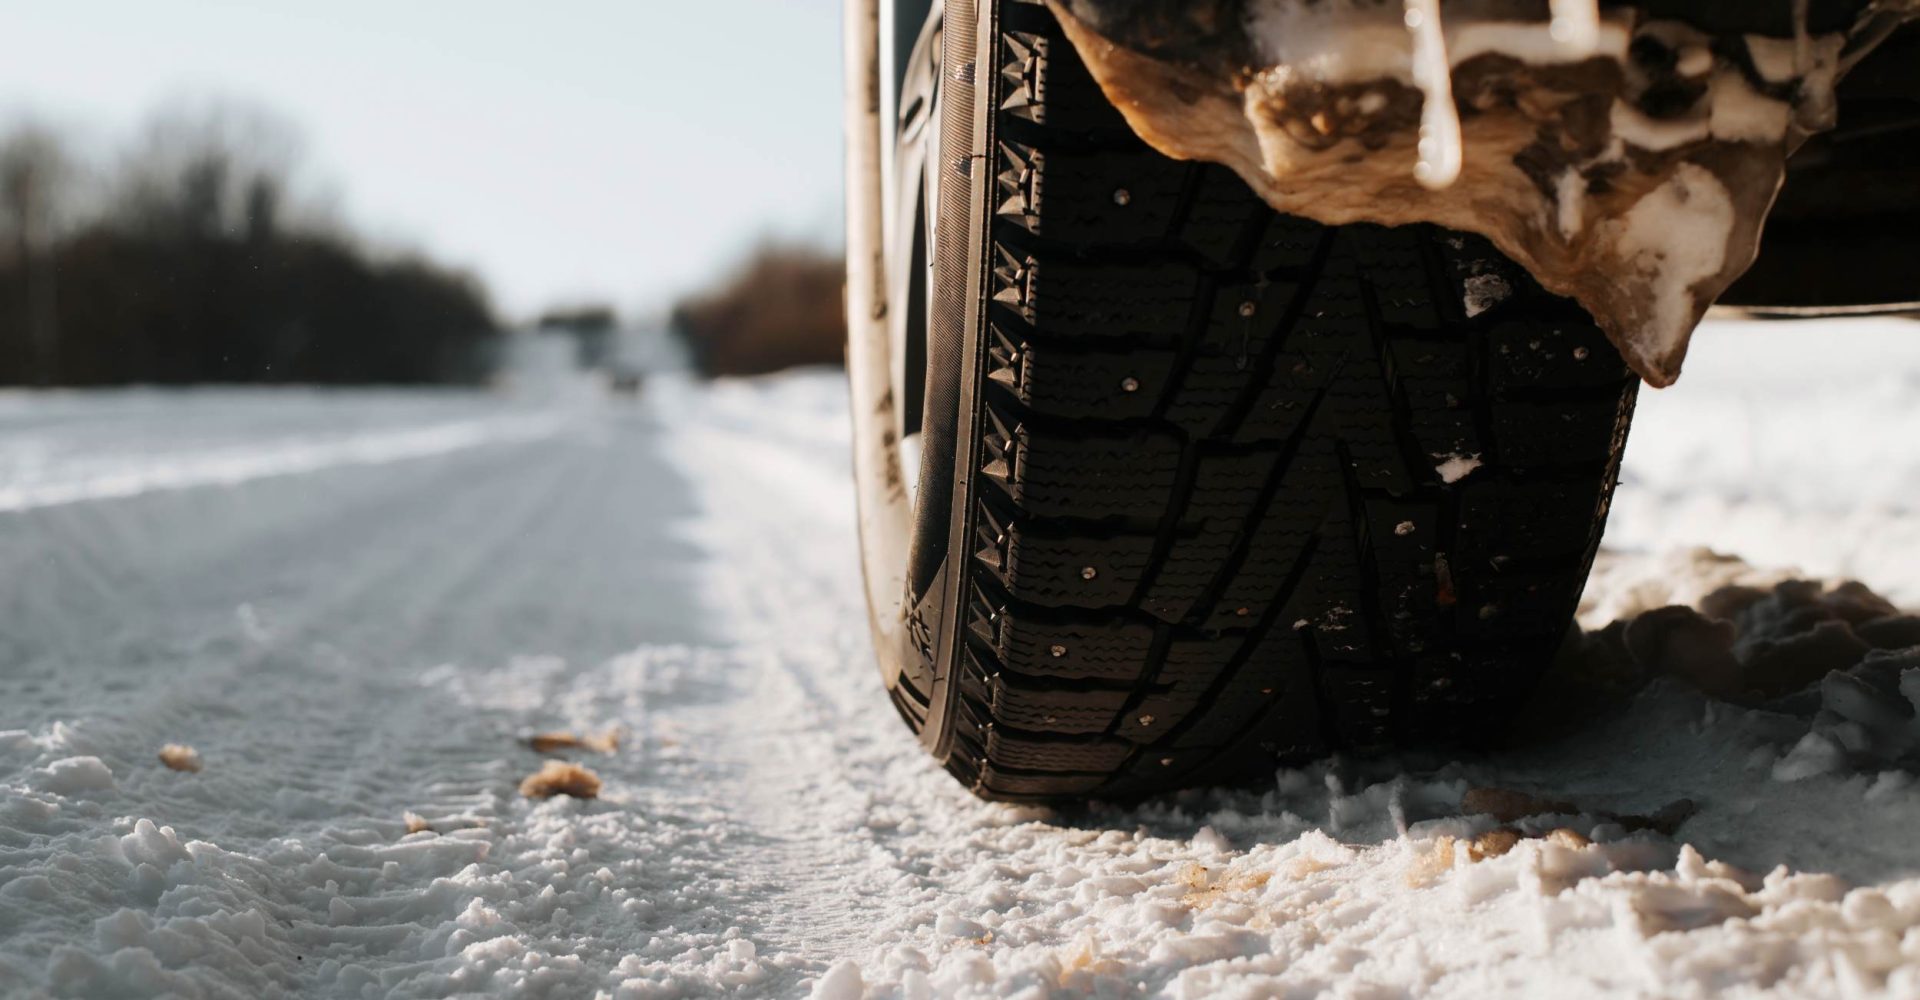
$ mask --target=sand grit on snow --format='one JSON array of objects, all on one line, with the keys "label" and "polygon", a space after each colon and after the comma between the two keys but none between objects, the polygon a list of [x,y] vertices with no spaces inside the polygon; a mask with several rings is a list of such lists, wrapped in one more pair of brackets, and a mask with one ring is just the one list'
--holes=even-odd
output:
[{"label": "sand grit on snow", "polygon": [[[1920,375],[1920,337],[1870,324],[1707,329],[1680,388],[1645,399],[1611,539],[1582,614],[1590,633],[1561,657],[1525,721],[1529,742],[1499,757],[1326,760],[1250,790],[1192,792],[1137,806],[1058,811],[978,804],[923,758],[882,697],[866,650],[845,465],[844,391],[831,373],[711,387],[656,383],[638,405],[584,398],[542,403],[398,394],[0,395],[0,471],[22,502],[0,517],[0,554],[36,572],[0,574],[0,994],[68,996],[1046,996],[1510,996],[1920,996],[1920,788],[1915,781],[1920,629],[1894,606],[1920,605],[1920,571],[1887,547],[1919,535],[1905,500],[1920,468],[1900,390]],[[544,765],[525,733],[622,733],[612,750],[542,744],[600,777],[599,798],[523,799],[517,783]],[[165,742],[191,743],[209,762],[199,773],[168,770],[153,751]],[[1856,574],[1881,593],[1795,580],[1794,565],[1827,578]],[[298,465],[258,458],[285,446],[313,459]],[[161,475],[170,462],[220,478]]]},{"label": "sand grit on snow", "polygon": [[598,796],[603,783],[592,771],[572,762],[557,760],[548,760],[533,774],[522,780],[519,787],[522,795],[531,798],[549,798],[559,794],[578,798],[593,798]]}]

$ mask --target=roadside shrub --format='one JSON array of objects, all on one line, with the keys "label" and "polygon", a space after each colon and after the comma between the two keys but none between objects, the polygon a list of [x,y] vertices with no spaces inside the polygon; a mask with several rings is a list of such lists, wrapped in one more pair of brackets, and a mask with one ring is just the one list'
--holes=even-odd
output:
[{"label": "roadside shrub", "polygon": [[800,365],[843,364],[845,331],[843,304],[844,271],[841,257],[815,248],[787,244],[763,243],[718,286],[679,301],[670,317],[674,332],[684,340],[697,369],[707,376],[762,374]]}]

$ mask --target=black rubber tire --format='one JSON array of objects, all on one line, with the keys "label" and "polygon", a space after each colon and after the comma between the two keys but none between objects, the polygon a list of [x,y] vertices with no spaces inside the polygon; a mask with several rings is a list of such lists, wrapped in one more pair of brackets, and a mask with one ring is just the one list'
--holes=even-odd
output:
[{"label": "black rubber tire", "polygon": [[1143,146],[1099,92],[1044,5],[997,0],[967,100],[985,101],[986,135],[965,135],[987,169],[972,241],[937,234],[936,301],[974,254],[980,285],[962,290],[957,363],[972,366],[956,404],[960,473],[951,477],[953,530],[945,601],[923,601],[927,670],[904,672],[893,699],[946,765],[979,796],[996,799],[1124,798],[1235,778],[1331,750],[1484,741],[1508,720],[1566,634],[1601,534],[1639,382],[1579,306],[1546,293],[1482,239],[1428,227],[1324,226],[1273,212],[1227,169],[1170,160]]}]

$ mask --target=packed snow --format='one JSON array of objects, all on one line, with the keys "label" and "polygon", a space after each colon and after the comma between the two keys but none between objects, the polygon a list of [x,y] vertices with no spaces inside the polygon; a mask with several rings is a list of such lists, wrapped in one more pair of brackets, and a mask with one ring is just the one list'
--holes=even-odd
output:
[{"label": "packed snow", "polygon": [[[1920,995],[1919,623],[1839,578],[1855,576],[1901,605],[1920,605],[1920,408],[1920,325],[1867,320],[1793,324],[1709,323],[1677,389],[1644,394],[1606,553],[1582,611],[1590,634],[1557,661],[1511,753],[1337,760],[1277,773],[1267,786],[1059,811],[978,803],[926,759],[893,714],[871,663],[854,547],[843,376],[826,372],[708,385],[657,377],[639,397],[275,391],[0,393],[0,995],[113,997],[422,996],[1248,996]],[[597,798],[522,796],[522,781],[561,773]]]}]

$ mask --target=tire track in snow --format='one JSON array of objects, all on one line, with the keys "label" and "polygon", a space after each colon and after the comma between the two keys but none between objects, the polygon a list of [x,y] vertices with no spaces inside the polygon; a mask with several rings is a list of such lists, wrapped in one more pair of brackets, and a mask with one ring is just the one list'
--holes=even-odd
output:
[{"label": "tire track in snow", "polygon": [[[925,826],[946,827],[956,806],[969,818],[1000,811],[974,801],[933,764],[894,715],[878,684],[859,581],[850,455],[837,376],[807,376],[782,385],[720,383],[699,394],[663,395],[661,405],[675,414],[667,452],[693,482],[704,512],[699,538],[711,552],[702,596],[744,660],[751,698],[703,721],[703,729],[745,771],[720,794],[738,820],[758,832],[766,847],[739,860],[778,892],[770,898],[741,900],[740,909],[777,931],[771,939],[805,958],[807,971],[821,975],[834,961],[900,941],[899,924],[933,916],[913,902],[928,873],[947,862],[909,843]],[[788,412],[777,427],[760,416],[772,405]],[[961,833],[948,846],[964,853],[967,838]]]},{"label": "tire track in snow", "polygon": [[342,437],[282,441],[264,449],[257,442],[237,447],[159,454],[134,462],[124,455],[98,467],[79,461],[46,475],[0,485],[0,513],[212,486],[234,486],[258,479],[316,473],[344,466],[388,464],[447,454],[482,446],[525,443],[553,436],[565,426],[562,414],[548,413],[519,417],[470,420]]},{"label": "tire track in snow", "polygon": [[867,943],[886,883],[874,875],[858,836],[864,795],[846,759],[843,701],[810,681],[821,673],[847,672],[869,681],[873,671],[863,620],[846,597],[856,595],[850,484],[840,461],[820,464],[757,435],[718,426],[697,402],[668,440],[668,454],[694,483],[709,517],[700,539],[709,549],[711,570],[701,593],[715,618],[725,623],[748,677],[738,702],[697,718],[702,744],[740,770],[718,800],[732,804],[737,820],[755,832],[764,849],[737,858],[759,883],[775,888],[770,898],[740,900],[743,910],[777,933],[776,943],[807,957],[823,972],[826,963]]},{"label": "tire track in snow", "polygon": [[[685,494],[656,458],[644,427],[594,434],[592,424],[621,422],[603,411],[566,438],[547,445],[481,449],[374,468],[365,466],[0,515],[0,547],[62,559],[66,544],[113,527],[133,543],[125,550],[100,541],[57,579],[12,582],[9,604],[25,593],[52,618],[87,617],[104,604],[127,616],[83,643],[70,628],[47,631],[39,671],[71,692],[49,703],[47,686],[18,674],[0,678],[1,724],[35,727],[0,741],[0,778],[13,794],[41,795],[22,765],[85,754],[100,756],[113,773],[105,795],[119,815],[148,817],[204,839],[212,881],[171,864],[175,904],[135,895],[116,914],[106,886],[80,892],[107,904],[52,913],[4,950],[34,955],[90,939],[89,924],[108,913],[117,929],[92,944],[108,956],[147,934],[151,919],[219,937],[230,913],[263,915],[249,972],[220,966],[149,976],[130,992],[222,990],[243,995],[353,991],[371,975],[421,993],[455,992],[517,969],[496,942],[518,941],[519,956],[581,954],[578,942],[553,937],[552,909],[527,877],[580,852],[555,841],[625,822],[625,811],[525,803],[513,785],[538,759],[514,743],[523,728],[565,722],[563,709],[540,696],[570,671],[588,676],[609,651],[700,634],[674,581],[689,571],[685,546],[665,536]],[[0,858],[0,881],[31,870],[28,882],[61,892],[56,858],[94,842],[87,802],[71,801],[25,852]],[[593,960],[562,977],[589,991],[646,941],[601,933]],[[590,867],[571,880],[574,911],[612,926],[650,924],[613,909]],[[114,855],[177,857],[178,835],[150,826],[119,830]],[[208,769],[188,779],[160,771],[150,755],[168,738],[197,744]],[[390,845],[408,807],[452,825],[443,839]],[[504,678],[512,699],[466,701],[441,681],[447,677]],[[588,855],[622,871],[657,844],[610,837]],[[122,973],[69,960],[64,990],[97,993]],[[485,905],[502,923],[456,929],[460,908]],[[138,673],[118,678],[134,641],[145,642]],[[235,616],[235,601],[265,593],[253,616]],[[154,582],[174,591],[169,601],[142,592]],[[684,825],[699,830],[698,802]]]}]

